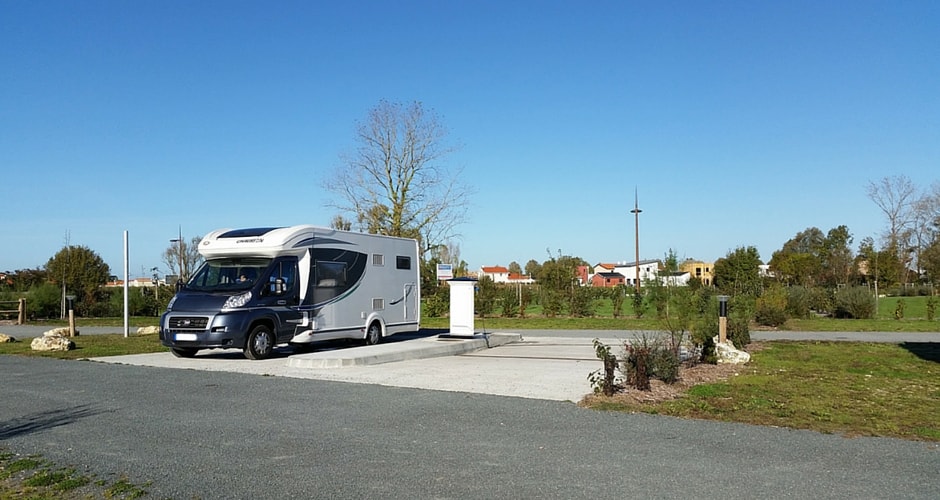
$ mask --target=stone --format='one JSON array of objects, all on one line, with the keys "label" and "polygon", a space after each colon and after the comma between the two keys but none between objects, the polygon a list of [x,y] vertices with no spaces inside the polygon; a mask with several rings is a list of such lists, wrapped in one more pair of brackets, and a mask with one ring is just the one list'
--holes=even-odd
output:
[{"label": "stone", "polygon": [[43,334],[45,336],[34,338],[31,343],[31,349],[35,351],[67,351],[75,348],[75,344],[67,337],[60,335],[49,335]]},{"label": "stone", "polygon": [[160,330],[160,326],[147,326],[145,327],[141,327],[137,329],[137,334],[142,335],[151,335],[158,334]]},{"label": "stone", "polygon": [[747,352],[736,349],[730,340],[723,343],[719,342],[717,335],[714,339],[716,352],[717,362],[720,364],[743,364],[749,362],[751,356]]},{"label": "stone", "polygon": [[16,339],[12,336],[0,333],[0,343],[7,343],[16,342]]},{"label": "stone", "polygon": [[[59,327],[47,331],[42,334],[45,336],[60,336],[69,337],[69,327]],[[78,329],[75,330],[75,336],[79,335]]]}]

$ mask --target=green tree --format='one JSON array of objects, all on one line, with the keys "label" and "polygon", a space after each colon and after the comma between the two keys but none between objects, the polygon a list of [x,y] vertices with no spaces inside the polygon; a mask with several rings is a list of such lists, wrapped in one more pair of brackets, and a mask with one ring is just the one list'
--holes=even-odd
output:
[{"label": "green tree", "polygon": [[812,286],[816,284],[822,264],[820,255],[825,245],[825,237],[820,229],[812,227],[798,233],[784,244],[781,249],[773,253],[769,265],[779,280],[788,285]]},{"label": "green tree", "polygon": [[525,274],[534,279],[538,280],[541,270],[541,265],[535,259],[530,259],[525,266]]},{"label": "green tree", "polygon": [[511,261],[508,266],[508,270],[510,273],[519,274],[523,274],[523,272],[521,266],[518,262],[514,261]]},{"label": "green tree", "polygon": [[845,224],[829,230],[820,250],[820,274],[816,281],[829,287],[848,284],[852,272],[854,257],[851,247],[853,238]]},{"label": "green tree", "polygon": [[713,274],[716,287],[723,292],[732,295],[743,294],[758,296],[761,288],[760,266],[762,263],[758,250],[752,246],[739,247],[729,253],[723,258],[718,259],[713,266]]},{"label": "green tree", "polygon": [[83,246],[68,245],[55,254],[45,265],[45,269],[51,281],[56,284],[68,294],[74,294],[80,303],[76,306],[80,314],[92,306],[97,301],[99,288],[106,284],[111,274],[109,266],[103,261],[99,255],[87,247]]}]

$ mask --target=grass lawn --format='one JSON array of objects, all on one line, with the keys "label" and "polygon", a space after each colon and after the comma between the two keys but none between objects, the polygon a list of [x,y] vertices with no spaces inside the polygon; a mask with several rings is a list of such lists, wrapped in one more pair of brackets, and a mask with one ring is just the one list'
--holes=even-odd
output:
[{"label": "grass lawn", "polygon": [[594,396],[586,400],[589,407],[603,410],[636,412],[804,429],[855,436],[879,436],[940,442],[940,345],[928,343],[888,344],[832,342],[768,342],[751,344],[752,361],[740,369],[739,374],[725,381],[694,386],[678,399],[648,404],[629,403],[615,395],[609,398]]},{"label": "grass lawn", "polygon": [[30,345],[32,339],[25,339],[21,341],[10,343],[0,343],[0,355],[7,354],[37,356],[64,359],[83,359],[96,357],[168,351],[167,347],[161,346],[158,335],[130,335],[126,338],[121,334],[105,334],[103,335],[80,335],[72,338],[76,348],[68,351],[32,351]]}]

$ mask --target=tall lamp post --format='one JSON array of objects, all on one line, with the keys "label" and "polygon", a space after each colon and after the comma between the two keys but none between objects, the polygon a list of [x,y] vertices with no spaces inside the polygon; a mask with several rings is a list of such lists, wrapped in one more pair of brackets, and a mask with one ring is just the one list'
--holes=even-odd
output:
[{"label": "tall lamp post", "polygon": [[635,273],[635,288],[637,295],[640,291],[640,284],[639,243],[638,220],[639,213],[643,212],[638,207],[638,199],[635,187],[635,207],[630,212],[635,215],[635,266],[636,264]]},{"label": "tall lamp post", "polygon": [[185,275],[184,260],[183,251],[184,241],[182,237],[181,230],[181,226],[179,229],[179,235],[177,239],[171,239],[170,242],[178,244],[178,248],[179,270],[180,275],[178,281],[185,280]]}]

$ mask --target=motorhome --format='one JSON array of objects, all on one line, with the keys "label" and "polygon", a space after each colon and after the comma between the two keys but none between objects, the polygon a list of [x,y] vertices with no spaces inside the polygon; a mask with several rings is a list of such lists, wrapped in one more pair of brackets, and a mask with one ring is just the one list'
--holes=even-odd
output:
[{"label": "motorhome", "polygon": [[211,232],[201,240],[198,249],[205,261],[186,283],[181,283],[161,319],[160,339],[178,357],[193,357],[202,349],[241,349],[248,359],[262,359],[270,356],[274,347],[283,344],[308,344],[322,340],[357,339],[368,345],[378,343],[385,337],[402,332],[419,330],[420,317],[420,285],[417,241],[410,239],[336,230],[309,225],[274,228],[222,229]]}]

